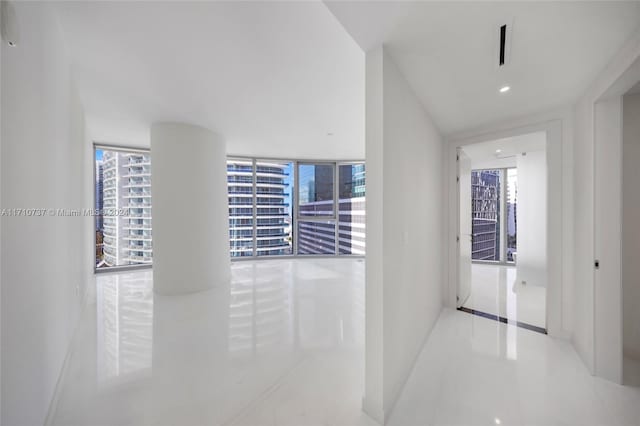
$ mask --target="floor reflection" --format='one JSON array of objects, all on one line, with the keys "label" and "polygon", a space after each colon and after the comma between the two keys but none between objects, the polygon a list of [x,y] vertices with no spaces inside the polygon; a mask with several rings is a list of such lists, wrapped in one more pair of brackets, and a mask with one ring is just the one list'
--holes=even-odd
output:
[{"label": "floor reflection", "polygon": [[121,380],[127,380],[151,369],[152,365],[153,298],[151,279],[151,271],[144,271],[135,273],[117,274],[101,276],[96,282],[97,348],[98,379],[99,383],[105,385]]},{"label": "floor reflection", "polygon": [[235,262],[232,266],[232,279],[229,287],[178,296],[161,296],[153,293],[152,274],[150,270],[100,275],[96,277],[95,307],[85,313],[68,372],[65,378],[52,424],[213,424],[240,423],[266,395],[303,373],[298,367],[305,364],[305,373],[331,371],[350,371],[338,376],[337,389],[324,389],[328,396],[342,393],[342,397],[334,402],[343,407],[348,404],[350,413],[360,413],[364,333],[364,263],[354,259],[283,260]]},{"label": "floor reflection", "polygon": [[468,298],[462,307],[506,318],[510,321],[525,323],[542,329],[546,328],[546,289],[540,286],[532,285],[526,285],[516,281],[517,272],[516,267],[496,264],[473,263],[472,268],[471,290]]}]

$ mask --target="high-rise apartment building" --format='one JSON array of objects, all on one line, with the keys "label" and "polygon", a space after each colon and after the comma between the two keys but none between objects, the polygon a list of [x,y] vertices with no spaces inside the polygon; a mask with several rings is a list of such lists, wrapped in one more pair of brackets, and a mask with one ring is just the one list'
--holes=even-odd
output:
[{"label": "high-rise apartment building", "polygon": [[103,218],[104,240],[104,266],[117,266],[152,263],[151,190],[150,154],[146,152],[131,152],[103,150],[103,207],[106,213]]},{"label": "high-rise apartment building", "polygon": [[95,257],[96,265],[98,265],[104,260],[104,253],[103,234],[104,236],[103,225],[104,220],[103,218],[102,211],[104,206],[103,199],[103,182],[104,178],[103,167],[103,163],[102,159],[98,159],[95,164],[95,207],[96,211],[95,222],[95,242],[96,248]]},{"label": "high-rise apartment building", "polygon": [[96,231],[103,231],[103,217],[101,213],[103,209],[104,205],[103,200],[103,183],[104,179],[103,160],[97,160],[95,167],[96,174],[95,189],[95,208],[98,213],[95,218],[96,222]]},{"label": "high-rise apartment building", "polygon": [[[266,161],[257,161],[256,166],[255,181],[255,235],[257,256],[292,254],[291,227],[291,217],[288,200],[289,196],[288,189],[290,185],[287,181],[291,167],[290,163],[282,163]],[[254,241],[254,176],[252,160],[241,159],[227,161],[227,171],[229,211],[229,233],[231,256],[236,257],[252,256]]]},{"label": "high-rise apartment building", "polygon": [[254,163],[253,159],[228,159],[227,170],[229,212],[229,234],[231,257],[254,256],[254,244],[257,256],[293,255],[293,226],[297,227],[297,254],[336,254],[336,237],[339,240],[339,254],[365,254],[365,213],[364,208],[365,169],[363,163],[339,165],[339,193],[338,230],[334,218],[326,220],[321,217],[334,216],[334,164],[307,165],[301,163],[297,168],[299,173],[298,210],[295,216],[291,205],[292,174],[296,164],[291,161],[259,160]]}]

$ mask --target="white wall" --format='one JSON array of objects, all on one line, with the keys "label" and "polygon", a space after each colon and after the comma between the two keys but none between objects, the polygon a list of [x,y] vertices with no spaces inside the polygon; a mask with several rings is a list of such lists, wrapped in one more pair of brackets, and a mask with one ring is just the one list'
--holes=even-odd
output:
[{"label": "white wall", "polygon": [[[442,274],[443,262],[442,171],[443,141],[428,115],[386,51],[381,48],[367,54],[367,125],[366,148],[368,191],[367,226],[367,370],[364,408],[381,422],[387,419],[410,373],[416,358],[437,319],[442,307]],[[381,365],[382,377],[370,368]]]},{"label": "white wall", "polygon": [[594,291],[595,345],[595,373],[599,376],[620,383],[622,378],[622,334],[621,311],[622,300],[621,283],[621,171],[622,145],[622,104],[621,96],[595,103],[595,148],[594,224],[595,228],[594,237],[595,258],[599,260],[600,266],[595,271]]},{"label": "white wall", "polygon": [[622,230],[622,265],[623,319],[623,347],[625,356],[640,361],[640,264],[638,256],[640,252],[640,199],[640,175],[637,171],[640,160],[640,93],[623,96],[623,148],[622,159],[623,163],[622,172]]},{"label": "white wall", "polygon": [[547,219],[547,178],[546,155],[545,151],[532,151],[517,156],[518,201],[517,214],[518,232],[517,239],[517,280],[532,285],[547,287],[547,281]]},{"label": "white wall", "polygon": [[380,423],[384,423],[383,398],[383,273],[384,245],[383,235],[384,215],[384,184],[383,87],[383,49],[377,49],[366,54],[365,93],[366,102],[365,123],[367,190],[367,213],[366,217],[367,239],[366,262],[366,290],[365,365],[365,393],[363,401],[363,409]]},{"label": "white wall", "polygon": [[594,369],[594,349],[593,282],[594,243],[593,239],[594,225],[593,211],[594,173],[593,136],[591,130],[593,126],[593,104],[583,101],[577,105],[575,110],[574,171],[574,182],[575,186],[574,199],[575,220],[574,225],[574,279],[576,284],[574,290],[574,310],[572,341],[576,350],[592,373]]},{"label": "white wall", "polygon": [[[0,222],[3,230],[1,245],[2,315],[2,420],[3,425],[43,425],[79,316],[84,290],[90,276],[92,259],[86,232],[93,218],[86,217],[3,217]],[[83,111],[73,86],[58,24],[43,3],[15,3],[20,32],[20,43],[14,49],[2,44],[2,88],[1,205],[2,209],[21,208],[76,208],[91,207],[92,202],[87,195],[92,181],[86,182],[90,145],[85,141]]]},{"label": "white wall", "polygon": [[[595,194],[596,189],[595,156],[595,103],[608,93],[610,97],[615,90],[623,93],[637,81],[637,77],[628,82],[630,69],[640,70],[640,31],[638,31],[615,56],[609,64],[598,76],[577,102],[574,108],[574,181],[575,185],[574,198],[574,271],[575,285],[574,289],[573,330],[572,340],[576,350],[592,373],[597,373],[596,350],[597,345],[607,346],[607,336],[596,337],[597,330],[596,323],[602,319],[610,322],[613,314],[619,318],[620,311],[597,317],[596,313],[598,301],[595,292],[594,262],[597,252],[606,253],[606,249],[595,247],[595,214],[596,205]],[[607,284],[619,286],[619,282]],[[612,219],[617,221],[619,217]]]},{"label": "white wall", "polygon": [[517,167],[516,157],[509,157],[507,158],[503,158],[488,160],[474,160],[472,157],[472,162],[471,166],[472,170],[483,170],[505,168],[510,168]]}]

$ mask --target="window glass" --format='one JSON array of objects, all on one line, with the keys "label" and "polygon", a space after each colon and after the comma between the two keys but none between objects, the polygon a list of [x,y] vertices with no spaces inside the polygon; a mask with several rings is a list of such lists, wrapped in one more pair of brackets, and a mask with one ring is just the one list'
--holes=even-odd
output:
[{"label": "window glass", "polygon": [[148,151],[126,151],[95,148],[95,159],[96,241],[96,269],[120,266],[152,264],[151,172],[151,159]]},{"label": "window glass", "polygon": [[501,170],[473,170],[471,175],[472,185],[472,260],[479,260],[500,261],[500,183]]},{"label": "window glass", "polygon": [[324,220],[320,221],[298,221],[298,254],[303,255],[308,255],[335,254],[335,230],[336,222],[333,220]]},{"label": "window glass", "polygon": [[514,262],[514,255],[517,251],[517,202],[518,198],[517,193],[517,168],[511,168],[507,170],[507,192],[506,196],[507,200],[507,237],[506,235],[507,243],[507,262]]},{"label": "window glass", "polygon": [[335,215],[334,208],[334,164],[298,164],[298,170],[299,176],[298,205],[300,217],[332,217]]},{"label": "window glass", "polygon": [[257,160],[256,165],[256,187],[257,229],[256,248],[258,256],[266,256],[289,255],[293,254],[293,249],[291,195],[293,178],[293,162],[281,162],[266,160]]},{"label": "window glass", "polygon": [[240,257],[253,256],[254,234],[254,210],[253,205],[254,201],[253,186],[253,161],[249,159],[241,159],[235,160],[231,159],[227,161],[227,178],[229,213],[229,231],[230,253],[230,257]]},{"label": "window glass", "polygon": [[343,164],[339,166],[339,192],[338,213],[339,219],[338,223],[339,229],[339,254],[350,254],[365,255],[365,249],[365,167],[365,163],[359,163],[355,164]]}]

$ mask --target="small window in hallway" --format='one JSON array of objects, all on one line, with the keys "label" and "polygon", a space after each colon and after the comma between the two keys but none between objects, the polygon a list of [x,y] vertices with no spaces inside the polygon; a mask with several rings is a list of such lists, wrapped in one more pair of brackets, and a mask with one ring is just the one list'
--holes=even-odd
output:
[{"label": "small window in hallway", "polygon": [[501,170],[473,170],[471,174],[472,195],[472,260],[500,261],[500,212]]},{"label": "small window in hallway", "polygon": [[517,173],[517,168],[509,168],[506,172],[507,177],[506,198],[507,219],[506,250],[506,262],[515,262],[517,253],[517,204],[518,196]]}]

